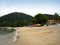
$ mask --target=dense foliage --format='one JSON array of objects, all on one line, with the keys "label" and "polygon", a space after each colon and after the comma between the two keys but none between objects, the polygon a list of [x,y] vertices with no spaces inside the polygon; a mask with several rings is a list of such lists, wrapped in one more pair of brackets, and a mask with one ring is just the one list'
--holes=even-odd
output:
[{"label": "dense foliage", "polygon": [[53,17],[53,18],[55,21],[60,20],[60,18],[59,14],[55,13]]},{"label": "dense foliage", "polygon": [[48,17],[46,15],[42,14],[38,13],[40,14],[38,14],[34,17],[33,21],[35,21],[34,24],[35,22],[43,25],[46,24],[46,23],[48,19]]},{"label": "dense foliage", "polygon": [[40,14],[40,13],[36,15],[33,17],[29,15],[24,13],[14,12],[15,13],[11,13],[0,17],[0,27],[14,27],[27,26],[33,24],[37,24],[38,23],[43,25],[46,24],[47,20],[56,20],[54,21],[60,20],[60,16],[56,13],[54,15],[48,14]]},{"label": "dense foliage", "polygon": [[3,26],[8,27],[12,26],[10,27],[16,27],[21,26],[28,25],[30,21],[33,17],[29,15],[23,13],[15,12],[13,13],[12,13],[5,15],[1,17],[0,18],[0,26],[5,27]]}]

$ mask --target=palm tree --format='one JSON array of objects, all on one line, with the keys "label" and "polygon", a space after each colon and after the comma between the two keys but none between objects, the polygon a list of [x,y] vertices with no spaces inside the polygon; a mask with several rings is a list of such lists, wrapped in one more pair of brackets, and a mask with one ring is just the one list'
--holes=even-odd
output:
[{"label": "palm tree", "polygon": [[59,19],[59,14],[55,13],[53,17],[53,18],[56,23]]}]

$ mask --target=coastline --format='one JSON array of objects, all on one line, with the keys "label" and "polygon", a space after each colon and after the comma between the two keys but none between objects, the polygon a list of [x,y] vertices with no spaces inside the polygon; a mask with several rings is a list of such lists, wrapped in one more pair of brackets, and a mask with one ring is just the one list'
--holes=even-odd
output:
[{"label": "coastline", "polygon": [[[16,29],[16,32],[19,32],[17,35],[19,35],[19,39],[16,42],[13,42],[14,36],[16,36],[16,33],[15,32],[14,33],[11,33],[5,36],[2,36],[0,35],[0,45],[60,45],[59,41],[60,42],[60,26],[55,26],[55,25],[54,26],[32,27],[31,29],[30,27],[17,27],[15,28]],[[19,31],[18,31],[19,30]]]}]

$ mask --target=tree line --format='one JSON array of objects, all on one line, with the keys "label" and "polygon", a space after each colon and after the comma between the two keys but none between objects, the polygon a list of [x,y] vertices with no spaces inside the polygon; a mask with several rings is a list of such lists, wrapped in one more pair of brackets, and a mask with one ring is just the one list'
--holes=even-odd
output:
[{"label": "tree line", "polygon": [[55,15],[44,14],[38,13],[40,14],[35,15],[35,18],[34,16],[32,20],[33,24],[37,24],[37,23],[42,25],[42,26],[46,24],[48,20],[52,20],[56,21],[60,20],[60,17],[58,13],[53,14]]},{"label": "tree line", "polygon": [[31,25],[34,24],[41,24],[42,26],[46,24],[47,21],[51,19],[56,20],[54,21],[60,20],[60,17],[58,13],[53,14],[55,15],[43,14],[39,13],[37,14],[33,17],[27,14],[15,12],[13,13],[11,13],[4,16],[0,17],[0,27],[16,27],[27,26],[31,24]]}]

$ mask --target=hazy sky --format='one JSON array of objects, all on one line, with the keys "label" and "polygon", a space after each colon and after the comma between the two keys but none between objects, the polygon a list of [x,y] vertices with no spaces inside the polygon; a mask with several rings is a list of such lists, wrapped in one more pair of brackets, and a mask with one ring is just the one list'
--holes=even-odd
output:
[{"label": "hazy sky", "polygon": [[0,0],[0,16],[13,12],[21,12],[32,15],[33,16],[37,14],[37,13],[41,13],[54,14],[56,12],[60,14],[60,0]]}]

